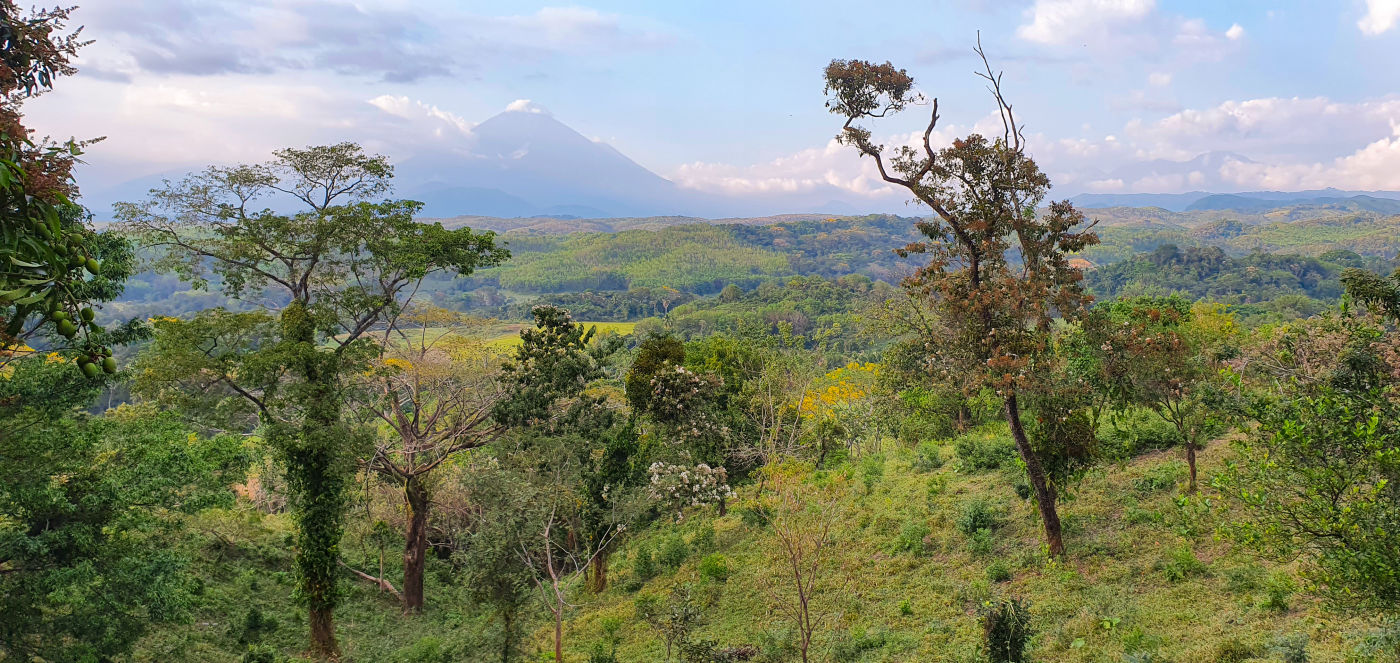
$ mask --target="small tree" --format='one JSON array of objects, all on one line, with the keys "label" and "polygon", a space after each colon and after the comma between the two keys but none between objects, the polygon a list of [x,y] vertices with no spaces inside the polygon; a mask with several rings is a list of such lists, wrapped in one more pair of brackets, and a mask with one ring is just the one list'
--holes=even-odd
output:
[{"label": "small tree", "polygon": [[1197,490],[1196,452],[1208,436],[1219,428],[1228,409],[1223,402],[1227,387],[1221,374],[1229,350],[1228,337],[1234,333],[1233,320],[1227,315],[1212,315],[1211,310],[1200,310],[1201,318],[1220,318],[1221,325],[1210,325],[1208,319],[1195,324],[1193,306],[1178,296],[1122,299],[1096,307],[1083,321],[1083,350],[1096,356],[1089,371],[1091,382],[1120,406],[1144,406],[1174,426],[1184,447],[1189,470],[1189,493]]},{"label": "small tree", "polygon": [[533,541],[526,539],[519,550],[523,562],[532,572],[533,582],[541,601],[552,614],[554,625],[554,661],[562,661],[563,621],[566,610],[572,607],[567,598],[567,587],[587,572],[594,558],[607,548],[619,530],[614,528],[604,532],[583,546],[570,545],[564,533],[568,520],[559,512],[559,498],[564,497],[556,493],[547,513],[539,525],[540,529]]},{"label": "small tree", "polygon": [[828,487],[805,489],[802,484],[800,470],[790,466],[771,466],[765,470],[771,492],[764,501],[767,523],[776,538],[770,553],[784,570],[782,577],[763,580],[778,611],[792,621],[799,637],[798,646],[803,663],[808,663],[815,634],[837,615],[832,598],[844,585],[842,572],[836,565],[837,549],[834,528],[843,518],[840,500],[843,482],[835,481]]},{"label": "small tree", "polygon": [[470,337],[472,320],[450,311],[417,306],[387,324],[380,340],[382,356],[361,392],[360,405],[368,417],[381,425],[374,451],[365,465],[385,480],[402,488],[408,516],[405,532],[403,598],[405,612],[422,612],[424,601],[423,579],[431,501],[429,476],[457,453],[487,445],[502,435],[506,428],[491,421],[490,412],[503,395],[496,381],[498,360]]},{"label": "small tree", "polygon": [[[210,169],[175,183],[166,182],[143,203],[117,203],[117,218],[156,254],[155,268],[171,270],[202,288],[215,281],[224,294],[252,305],[251,313],[207,312],[186,323],[172,320],[160,325],[140,384],[151,397],[170,397],[202,414],[243,415],[242,426],[257,426],[284,462],[297,526],[295,554],[299,595],[307,601],[313,654],[321,658],[339,657],[332,614],[338,601],[337,571],[348,485],[365,437],[345,415],[353,377],[363,373],[381,348],[367,334],[402,308],[404,294],[429,274],[444,271],[467,274],[475,268],[500,262],[508,254],[495,246],[492,234],[417,223],[412,217],[422,205],[411,201],[369,202],[389,191],[392,168],[384,157],[365,154],[357,144],[347,143],[329,146],[279,150],[268,164]],[[287,215],[256,207],[267,197],[301,205],[302,211]]]},{"label": "small tree", "polygon": [[1069,202],[1056,202],[1043,211],[1039,207],[1049,190],[1049,180],[1026,153],[1023,131],[1001,91],[1001,75],[993,72],[979,44],[976,50],[986,68],[984,73],[1003,124],[1003,135],[990,139],[975,133],[942,149],[934,148],[932,135],[939,118],[936,98],[919,148],[902,145],[887,156],[885,146],[874,143],[871,131],[856,122],[884,117],[922,100],[909,74],[887,63],[835,60],[824,70],[829,111],[846,118],[837,140],[873,159],[883,180],[906,189],[934,215],[916,225],[927,240],[900,249],[899,254],[925,253],[930,261],[904,285],[929,301],[951,332],[934,347],[942,362],[965,376],[970,393],[989,386],[1002,398],[1004,415],[1036,496],[1050,552],[1056,556],[1064,552],[1054,490],[1021,420],[1020,393],[1034,388],[1038,372],[1049,368],[1053,316],[1077,317],[1090,300],[1081,286],[1082,273],[1068,262],[1070,255],[1097,242],[1097,236],[1081,227],[1085,218]]}]

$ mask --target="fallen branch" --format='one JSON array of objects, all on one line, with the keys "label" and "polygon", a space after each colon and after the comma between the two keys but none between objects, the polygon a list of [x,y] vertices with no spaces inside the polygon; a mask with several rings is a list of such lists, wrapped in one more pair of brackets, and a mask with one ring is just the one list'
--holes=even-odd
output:
[{"label": "fallen branch", "polygon": [[363,580],[370,582],[378,586],[381,590],[386,591],[391,594],[401,602],[403,598],[399,591],[387,580],[370,575],[346,565],[342,560],[339,565]]}]

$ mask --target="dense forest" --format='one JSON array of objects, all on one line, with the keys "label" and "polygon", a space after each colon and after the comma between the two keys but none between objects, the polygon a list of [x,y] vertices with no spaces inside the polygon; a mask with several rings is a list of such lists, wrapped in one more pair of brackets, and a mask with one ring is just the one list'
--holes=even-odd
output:
[{"label": "dense forest", "polygon": [[840,144],[929,211],[925,217],[782,218],[763,223],[675,223],[552,234],[419,219],[420,203],[394,196],[393,164],[353,142],[277,150],[260,164],[207,167],[118,205],[114,223],[93,223],[71,172],[88,143],[31,141],[20,106],[68,76],[83,42],[66,25],[72,9],[28,11],[3,0],[0,296],[0,661],[371,661],[780,662],[784,661],[1379,662],[1400,660],[1400,272],[1391,235],[1397,217],[1332,210],[1275,220],[1153,210],[1088,212],[1054,201],[985,54],[979,61],[1006,133],[894,150],[872,142],[871,125],[896,112],[928,114],[928,133],[939,123],[905,70],[861,60],[832,60],[822,81]]}]

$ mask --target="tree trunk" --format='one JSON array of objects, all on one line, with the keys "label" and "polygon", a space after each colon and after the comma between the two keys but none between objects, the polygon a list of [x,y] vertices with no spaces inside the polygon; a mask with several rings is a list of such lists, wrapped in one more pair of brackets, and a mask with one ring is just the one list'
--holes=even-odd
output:
[{"label": "tree trunk", "polygon": [[588,584],[588,588],[591,593],[601,593],[606,589],[607,583],[607,559],[608,553],[606,549],[602,549],[589,561]]},{"label": "tree trunk", "polygon": [[723,517],[727,515],[727,496],[721,495],[718,502],[718,516]]},{"label": "tree trunk", "polygon": [[562,663],[563,659],[562,654],[562,614],[564,606],[560,605],[555,613],[554,635],[555,655],[554,659],[556,663]]},{"label": "tree trunk", "polygon": [[1064,553],[1060,521],[1056,510],[1055,496],[1049,489],[1046,477],[1039,459],[1029,442],[1021,422],[1017,398],[1014,393],[1005,397],[1004,410],[1016,447],[1026,467],[1029,480],[1035,492],[1050,554],[1057,557]]},{"label": "tree trunk", "polygon": [[1197,493],[1197,475],[1196,452],[1196,446],[1192,440],[1186,440],[1186,454],[1189,470],[1189,480],[1188,493],[1193,494]]},{"label": "tree trunk", "polygon": [[331,609],[318,609],[312,608],[309,613],[312,654],[317,660],[328,661],[338,661],[340,657],[340,651],[335,635],[334,628],[333,613]]},{"label": "tree trunk", "polygon": [[508,608],[502,611],[503,625],[503,631],[501,655],[501,663],[510,663],[514,646],[514,608]]},{"label": "tree trunk", "polygon": [[427,525],[429,509],[429,494],[419,477],[410,477],[405,483],[405,498],[409,513],[404,554],[404,575],[403,582],[404,612],[409,613],[420,614],[424,606],[424,589],[423,589],[425,558],[427,550]]}]

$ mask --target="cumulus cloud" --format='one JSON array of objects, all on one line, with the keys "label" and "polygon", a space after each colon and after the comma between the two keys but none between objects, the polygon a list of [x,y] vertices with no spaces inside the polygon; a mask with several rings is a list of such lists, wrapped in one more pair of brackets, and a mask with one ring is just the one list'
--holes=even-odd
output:
[{"label": "cumulus cloud", "polygon": [[413,100],[406,96],[382,95],[371,99],[367,103],[393,116],[407,120],[427,120],[437,125],[433,130],[435,137],[446,138],[449,131],[460,137],[466,137],[471,135],[473,124],[461,117],[420,100]]},{"label": "cumulus cloud", "polygon": [[1366,0],[1367,13],[1358,22],[1358,27],[1365,35],[1378,35],[1388,31],[1400,23],[1400,0]]},{"label": "cumulus cloud", "polygon": [[1230,42],[1236,42],[1244,35],[1244,29],[1236,23],[1224,31],[1212,29],[1202,19],[1163,14],[1154,0],[1037,0],[1024,13],[1025,22],[1017,28],[1016,35],[1023,40],[1063,53],[1067,47],[1087,47],[1099,52],[1112,53],[1114,57],[1170,55],[1174,59],[1186,61],[1217,61],[1228,55]]},{"label": "cumulus cloud", "polygon": [[1026,11],[1029,21],[1017,28],[1017,35],[1028,41],[1045,44],[1061,45],[1100,35],[1107,30],[1140,20],[1148,16],[1155,7],[1155,0],[1037,0],[1033,6]]}]

